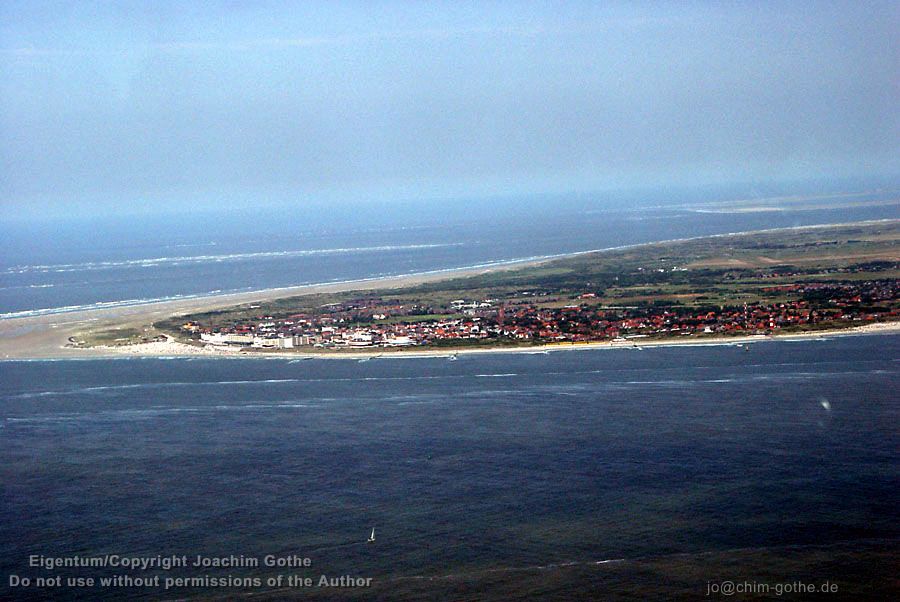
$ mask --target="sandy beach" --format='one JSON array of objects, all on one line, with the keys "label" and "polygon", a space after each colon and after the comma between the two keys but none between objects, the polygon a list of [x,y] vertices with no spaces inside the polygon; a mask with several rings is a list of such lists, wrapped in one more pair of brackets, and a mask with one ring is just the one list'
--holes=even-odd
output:
[{"label": "sandy beach", "polygon": [[819,340],[832,337],[889,334],[900,334],[900,321],[870,324],[851,328],[773,335],[760,335],[708,337],[686,337],[666,339],[629,339],[625,341],[605,341],[585,343],[557,343],[516,347],[504,346],[477,348],[465,347],[436,349],[432,348],[418,349],[414,348],[386,351],[377,348],[362,350],[266,352],[250,351],[212,346],[202,347],[178,342],[173,340],[114,347],[98,347],[74,351],[87,351],[96,357],[118,358],[131,356],[144,357],[221,357],[252,359],[327,359],[362,360],[403,357],[442,357],[499,353],[545,354],[562,351],[609,349],[639,349],[663,346],[745,345],[776,340]]},{"label": "sandy beach", "polygon": [[[382,358],[438,357],[465,356],[489,353],[544,354],[566,351],[609,349],[636,349],[664,346],[746,345],[777,340],[821,340],[832,337],[889,334],[900,334],[900,322],[869,324],[851,328],[771,335],[685,337],[666,339],[629,339],[625,341],[605,341],[585,343],[552,343],[547,345],[443,348],[411,348],[387,351],[377,348],[350,351],[334,350],[263,352],[213,346],[198,346],[172,340],[117,346],[100,346],[85,348],[58,347],[54,354],[52,345],[59,340],[49,335],[38,338],[38,333],[20,335],[23,340],[35,339],[44,346],[39,348],[43,355],[22,353],[4,358],[9,360],[44,359],[111,359],[133,357],[184,357],[298,360],[321,359],[363,361]],[[55,329],[52,334],[59,334]]]},{"label": "sandy beach", "polygon": [[[158,320],[173,316],[225,308],[245,303],[260,303],[295,295],[407,287],[451,278],[471,276],[538,265],[559,257],[554,256],[492,265],[373,279],[356,280],[334,283],[305,285],[246,292],[205,296],[149,303],[96,308],[76,311],[0,319],[0,359],[54,359],[119,356],[123,353],[147,355],[191,355],[201,352],[208,355],[228,354],[227,349],[222,353],[201,350],[190,345],[171,343],[132,345],[128,349],[107,347],[78,348],[68,347],[69,337],[92,330],[143,328]],[[169,345],[165,352],[159,345]],[[173,352],[171,345],[181,345]]]}]

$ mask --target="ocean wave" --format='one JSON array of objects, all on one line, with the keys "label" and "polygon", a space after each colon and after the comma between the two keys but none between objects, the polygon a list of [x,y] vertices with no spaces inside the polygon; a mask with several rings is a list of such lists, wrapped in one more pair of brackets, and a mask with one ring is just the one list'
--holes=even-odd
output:
[{"label": "ocean wave", "polygon": [[519,376],[519,373],[488,373],[486,374],[475,374],[474,376],[478,378],[487,378],[494,377],[498,378]]},{"label": "ocean wave", "polygon": [[95,412],[67,413],[26,417],[6,417],[4,422],[12,424],[38,424],[80,421],[115,420],[133,420],[150,419],[155,417],[186,413],[191,414],[227,411],[249,411],[279,409],[296,409],[317,408],[321,406],[316,404],[289,402],[279,403],[240,404],[224,404],[205,406],[171,407],[158,407],[142,409],[132,409],[108,410]]},{"label": "ocean wave", "polygon": [[20,265],[7,268],[0,273],[5,274],[45,273],[50,272],[56,273],[90,271],[137,267],[146,268],[162,266],[187,265],[202,263],[217,263],[272,258],[280,258],[393,251],[417,250],[438,248],[463,245],[461,243],[437,243],[433,244],[386,245],[363,247],[348,247],[302,250],[272,251],[207,255],[165,256],[161,257],[91,262],[30,265]]},{"label": "ocean wave", "polygon": [[[474,374],[420,374],[412,376],[367,376],[328,378],[285,378],[197,381],[175,381],[85,386],[62,389],[24,392],[10,395],[10,397],[20,399],[83,394],[93,394],[119,390],[200,387],[248,386],[317,383],[355,383],[376,382],[462,380],[474,378],[510,378],[526,376],[521,373],[478,373]],[[599,387],[647,386],[668,387],[684,387],[702,384],[723,384],[732,383],[741,384],[770,381],[788,381],[822,379],[863,374],[882,375],[892,373],[883,369],[840,371],[798,371],[768,374],[747,374],[727,373],[717,378],[680,379],[604,380],[597,382],[566,383],[565,385],[546,384],[513,390],[520,394],[528,390],[546,393],[555,393],[561,390],[588,392]],[[564,377],[591,376],[632,371],[628,370],[580,370],[576,371],[551,371],[536,373],[533,376],[548,377],[560,376]],[[413,398],[421,398],[422,394],[418,394]]]},{"label": "ocean wave", "polygon": [[130,299],[114,301],[105,301],[86,304],[14,311],[0,314],[0,320],[9,319],[41,316],[92,310],[125,307],[169,301],[175,301],[193,299],[216,294],[220,291],[203,294],[195,294],[177,295],[153,298]]},{"label": "ocean wave", "polygon": [[29,284],[27,285],[18,285],[12,286],[0,287],[0,291],[11,290],[34,289],[54,288],[57,284]]},{"label": "ocean wave", "polygon": [[227,290],[217,289],[202,293],[190,294],[180,294],[161,297],[105,301],[86,304],[42,308],[0,313],[0,320],[31,317],[103,309],[144,305],[156,303],[204,298],[222,294],[265,294],[280,291],[325,285],[340,285],[364,283],[380,280],[386,277],[400,278],[438,274],[450,274],[461,271],[502,266],[532,261],[552,259],[563,255],[551,255],[491,261],[459,267],[444,268],[408,273],[384,274],[362,278],[302,283],[271,288],[255,289],[251,287]]}]

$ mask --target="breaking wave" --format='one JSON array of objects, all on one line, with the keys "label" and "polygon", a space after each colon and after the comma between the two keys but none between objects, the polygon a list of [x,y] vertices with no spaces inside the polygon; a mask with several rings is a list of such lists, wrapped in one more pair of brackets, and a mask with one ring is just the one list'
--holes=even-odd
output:
[{"label": "breaking wave", "polygon": [[434,244],[389,245],[362,247],[350,247],[306,250],[272,251],[207,255],[172,256],[92,262],[13,266],[0,272],[4,274],[42,273],[51,272],[76,272],[138,267],[147,268],[161,266],[185,265],[239,261],[257,259],[314,256],[340,254],[429,249],[462,245],[460,243],[442,243]]}]

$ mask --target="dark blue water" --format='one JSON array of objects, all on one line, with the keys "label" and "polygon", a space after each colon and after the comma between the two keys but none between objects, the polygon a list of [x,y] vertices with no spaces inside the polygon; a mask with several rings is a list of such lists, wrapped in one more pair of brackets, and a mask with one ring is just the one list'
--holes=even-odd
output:
[{"label": "dark blue water", "polygon": [[819,210],[720,214],[701,213],[670,206],[650,206],[667,196],[624,202],[592,197],[571,199],[502,199],[416,206],[333,210],[203,214],[127,219],[98,218],[2,226],[0,241],[0,318],[104,304],[130,303],[167,298],[414,273],[686,237],[780,227],[900,217],[900,205]]},{"label": "dark blue water", "polygon": [[[0,574],[37,575],[202,575],[353,574],[374,579],[368,591],[271,592],[262,599],[325,597],[371,599],[694,599],[705,597],[708,579],[830,579],[840,585],[844,599],[884,598],[899,547],[900,336],[868,336],[819,341],[758,343],[748,351],[729,346],[570,351],[539,354],[463,355],[458,359],[309,360],[230,359],[0,362]],[[97,568],[45,571],[27,566],[29,554],[56,556],[118,554],[130,556],[298,554],[312,558],[313,568],[290,571],[256,568],[127,571]],[[4,590],[21,599],[222,598],[271,590],[265,586],[240,590],[216,588]],[[376,545],[363,543],[373,525],[378,533]]]}]

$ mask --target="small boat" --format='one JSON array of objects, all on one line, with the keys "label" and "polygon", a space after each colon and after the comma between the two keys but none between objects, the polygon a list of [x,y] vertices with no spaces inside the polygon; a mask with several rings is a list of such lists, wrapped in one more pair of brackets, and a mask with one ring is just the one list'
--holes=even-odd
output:
[{"label": "small boat", "polygon": [[456,361],[458,358],[458,353],[454,353],[448,357],[449,361]]},{"label": "small boat", "polygon": [[372,531],[367,541],[367,543],[374,543],[375,541],[375,528],[373,527]]}]

